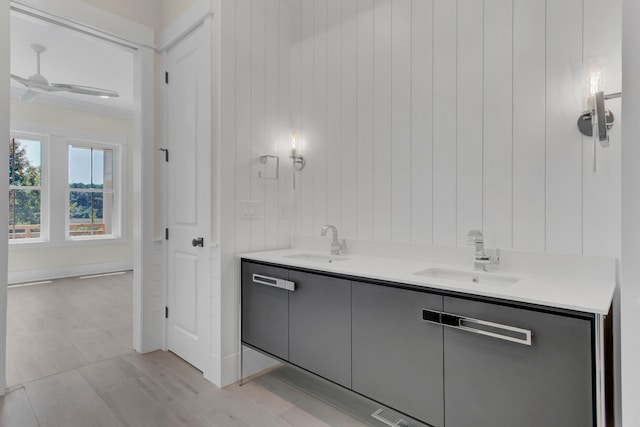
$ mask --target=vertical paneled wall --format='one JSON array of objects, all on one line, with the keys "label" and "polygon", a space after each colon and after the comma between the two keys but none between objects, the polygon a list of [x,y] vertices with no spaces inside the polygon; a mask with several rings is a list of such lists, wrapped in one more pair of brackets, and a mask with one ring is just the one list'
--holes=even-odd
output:
[{"label": "vertical paneled wall", "polygon": [[[288,247],[294,227],[296,204],[304,203],[306,207],[315,196],[322,197],[322,187],[308,193],[309,200],[299,201],[294,196],[291,163],[289,159],[291,130],[298,126],[303,117],[299,108],[291,108],[293,99],[314,99],[314,86],[305,87],[303,93],[300,83],[301,75],[291,73],[301,64],[300,49],[291,49],[300,42],[300,3],[296,0],[221,0],[219,4],[220,20],[219,42],[220,56],[217,64],[220,129],[216,130],[220,138],[219,181],[214,183],[219,189],[219,234],[220,238],[219,273],[214,259],[213,294],[220,297],[212,302],[219,310],[214,309],[213,331],[214,357],[220,357],[221,368],[220,384],[227,384],[236,380],[239,327],[237,312],[239,301],[239,264],[235,255],[244,252]],[[278,156],[280,160],[279,179],[267,179],[260,177],[274,169],[267,170],[259,158],[264,155]],[[304,114],[304,120],[310,120],[314,112],[315,104],[310,104]],[[313,43],[315,34],[311,28],[308,39]],[[313,54],[305,58],[305,62],[314,59]],[[245,218],[244,213],[252,214],[253,218]]]},{"label": "vertical paneled wall", "polygon": [[[620,244],[620,101],[607,101],[618,121],[611,133],[611,148],[597,151],[598,172],[592,172],[592,142],[576,131],[576,119],[584,107],[582,63],[592,57],[607,57],[609,92],[620,91],[620,33],[621,0],[563,0],[559,1],[509,0],[239,0],[223,2],[227,11],[222,22],[222,169],[223,235],[232,237],[234,253],[287,246],[291,235],[318,235],[323,224],[334,223],[345,237],[378,241],[411,242],[444,245],[465,245],[468,230],[483,229],[488,246],[533,251],[618,255]],[[295,175],[295,191],[289,155],[291,132],[298,134],[307,167]],[[280,156],[280,180],[260,179],[260,155]],[[240,219],[241,201],[257,201],[257,219]]]},{"label": "vertical paneled wall", "polygon": [[[620,91],[621,0],[220,0],[220,110],[220,289],[221,329],[214,328],[214,341],[219,342],[224,384],[235,380],[239,335],[237,318],[239,271],[236,253],[289,246],[291,235],[319,236],[321,226],[335,223],[343,237],[384,242],[407,242],[443,245],[465,245],[468,230],[483,229],[488,246],[530,251],[618,256],[620,249],[620,100],[606,102],[617,118],[609,150],[598,149],[598,172],[592,172],[592,145],[576,129],[577,118],[584,108],[582,62],[592,57],[608,57],[608,92]],[[261,154],[280,156],[280,175],[278,181],[259,178]],[[297,134],[307,166],[294,177],[289,156],[291,132]],[[244,201],[253,201],[256,219],[243,219]]]},{"label": "vertical paneled wall", "polygon": [[[270,249],[288,245],[292,230],[294,202],[291,165],[288,159],[293,118],[291,104],[292,88],[301,89],[291,75],[292,63],[300,63],[290,48],[301,39],[297,32],[300,7],[296,1],[282,0],[239,0],[223,3],[221,76],[222,176],[221,186],[223,217],[221,234],[225,242],[235,242],[235,252]],[[275,169],[262,163],[260,159],[263,155],[278,156],[280,160],[279,179],[264,179]],[[316,99],[313,86],[305,89],[304,97]],[[246,205],[255,216],[251,219],[241,217]],[[308,197],[322,197],[322,187]],[[314,111],[313,106],[304,114],[308,121]],[[256,202],[248,205],[243,202]],[[312,56],[304,60],[313,60]]]},{"label": "vertical paneled wall", "polygon": [[464,246],[469,229],[483,229],[488,246],[534,251],[618,255],[620,243],[620,130],[619,99],[607,103],[619,121],[611,133],[611,148],[597,151],[598,172],[592,170],[593,152],[590,138],[583,138],[576,129],[577,116],[584,108],[582,62],[593,57],[607,57],[609,92],[620,91],[620,40],[621,0],[568,0],[554,1],[520,0],[300,0],[300,39],[294,47],[292,91],[298,94],[292,104],[296,116],[293,129],[300,134],[307,166],[300,174],[295,196],[298,206],[295,234],[318,235],[321,225],[333,222],[347,238]]}]

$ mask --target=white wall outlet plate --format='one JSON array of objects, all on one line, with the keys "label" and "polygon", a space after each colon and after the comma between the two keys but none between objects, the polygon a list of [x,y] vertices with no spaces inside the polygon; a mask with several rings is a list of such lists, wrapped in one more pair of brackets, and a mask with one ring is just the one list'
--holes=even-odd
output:
[{"label": "white wall outlet plate", "polygon": [[280,203],[279,206],[279,219],[287,219],[289,216],[289,206],[284,203]]},{"label": "white wall outlet plate", "polygon": [[238,202],[238,215],[239,219],[244,220],[253,220],[262,219],[263,205],[261,201],[246,200],[242,200]]}]

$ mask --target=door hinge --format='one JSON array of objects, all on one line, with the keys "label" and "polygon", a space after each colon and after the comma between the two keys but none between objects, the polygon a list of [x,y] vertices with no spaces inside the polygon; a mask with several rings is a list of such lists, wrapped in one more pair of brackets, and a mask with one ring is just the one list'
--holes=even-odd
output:
[{"label": "door hinge", "polygon": [[169,74],[167,70],[165,73],[165,84],[168,84],[169,82]]},{"label": "door hinge", "polygon": [[165,240],[169,240],[169,229],[167,228],[165,228]]},{"label": "door hinge", "polygon": [[165,148],[160,148],[159,151],[163,151],[165,154],[165,162],[169,162],[169,150]]},{"label": "door hinge", "polygon": [[165,318],[168,318],[169,316],[169,310],[168,306],[165,306]]}]

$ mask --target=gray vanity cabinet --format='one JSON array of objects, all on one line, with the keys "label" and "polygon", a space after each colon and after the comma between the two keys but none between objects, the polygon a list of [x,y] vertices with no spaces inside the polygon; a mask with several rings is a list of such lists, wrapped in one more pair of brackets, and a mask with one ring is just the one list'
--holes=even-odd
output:
[{"label": "gray vanity cabinet", "polygon": [[242,261],[242,341],[287,361],[289,355],[288,318],[288,300],[290,291],[270,284],[279,280],[288,280],[289,269],[256,264]]},{"label": "gray vanity cabinet", "polygon": [[294,364],[317,374],[347,388],[351,388],[351,282],[347,280],[291,270],[288,279],[296,283],[296,291],[289,294],[289,361]]},{"label": "gray vanity cabinet", "polygon": [[595,347],[597,336],[593,317],[588,314],[527,306],[519,303],[498,303],[471,296],[445,295],[388,283],[373,283],[244,261],[242,265],[242,342],[309,371],[435,427],[595,427],[599,401],[596,396]]},{"label": "gray vanity cabinet", "polygon": [[[541,427],[588,427],[594,425],[592,338],[591,322],[587,319],[578,318],[451,297],[444,297],[444,312],[464,318],[460,324],[468,330],[444,326],[445,412],[446,427]],[[531,331],[531,343],[527,346],[524,335],[518,329]],[[474,320],[489,321],[506,327],[479,324]],[[495,333],[497,337],[482,334],[482,332]],[[507,339],[515,337],[515,342]]]},{"label": "gray vanity cabinet", "polygon": [[353,281],[352,286],[352,296],[353,390],[437,427],[444,426],[443,377],[443,326],[423,321],[423,309],[442,311],[443,296]]}]

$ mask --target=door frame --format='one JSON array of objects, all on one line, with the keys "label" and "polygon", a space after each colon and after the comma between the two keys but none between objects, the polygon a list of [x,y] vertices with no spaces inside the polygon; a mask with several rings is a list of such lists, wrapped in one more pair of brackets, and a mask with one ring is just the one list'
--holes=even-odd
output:
[{"label": "door frame", "polygon": [[[154,233],[154,221],[142,219],[154,218],[155,88],[155,79],[148,76],[155,76],[155,31],[150,28],[78,0],[67,0],[63,2],[50,2],[38,0],[1,1],[0,23],[0,57],[6,60],[0,61],[0,74],[9,82],[10,40],[10,8],[14,7],[59,24],[136,49],[134,56],[134,137],[133,146],[134,194],[133,241],[134,275],[133,298],[133,349],[143,354],[162,347],[162,322],[158,321],[157,315],[162,309],[155,300],[162,283],[154,278],[154,269],[157,270]],[[1,245],[0,260],[0,366],[4,366],[6,361],[8,248],[7,231],[9,218],[0,214],[0,239],[4,238],[7,244]],[[10,102],[9,87],[8,83],[0,89],[0,136],[8,140],[10,124],[9,106]],[[7,174],[8,152],[0,151],[0,174]],[[0,369],[0,396],[6,393],[6,369]],[[8,209],[7,200],[1,200],[0,209]],[[8,180],[5,184],[8,192]]]},{"label": "door frame", "polygon": [[[6,245],[0,245],[0,366],[6,366],[7,306],[8,257],[8,215],[0,215],[0,239],[4,239]],[[10,73],[10,39],[9,16],[9,0],[0,0],[0,79],[9,83]],[[0,139],[7,142],[10,137],[10,106],[9,84],[5,84],[0,87]],[[0,150],[0,175],[8,177],[8,150]],[[6,391],[6,369],[0,369],[0,395],[4,395]],[[0,211],[9,212],[8,197],[0,198]],[[9,180],[5,179],[5,190],[9,190]]]}]

